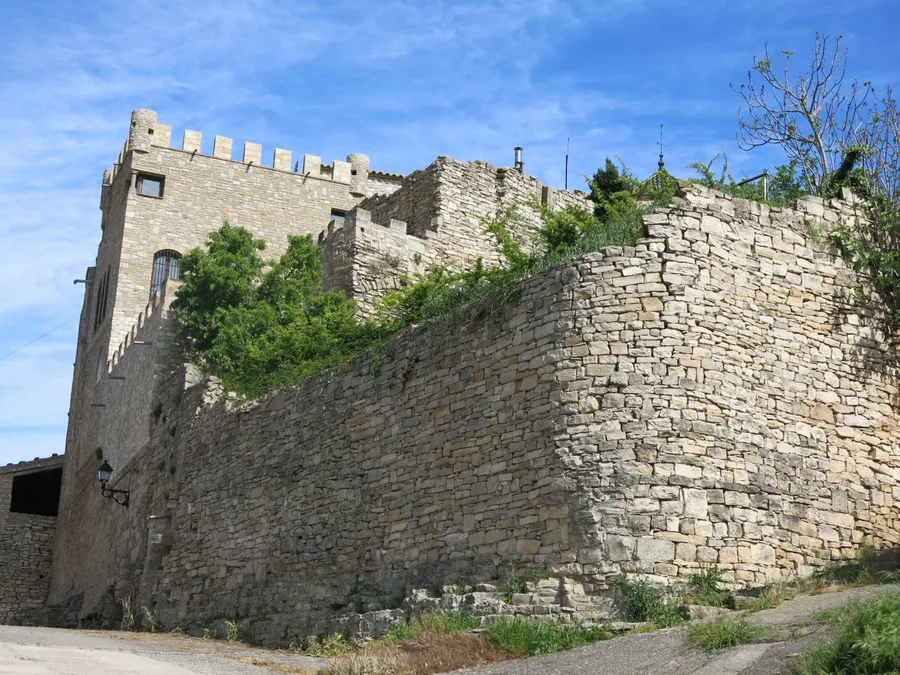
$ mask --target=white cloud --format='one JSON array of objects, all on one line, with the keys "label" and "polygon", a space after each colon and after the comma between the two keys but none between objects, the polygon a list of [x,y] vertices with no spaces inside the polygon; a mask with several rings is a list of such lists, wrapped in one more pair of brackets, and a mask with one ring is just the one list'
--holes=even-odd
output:
[{"label": "white cloud", "polygon": [[[761,10],[757,3],[721,3],[721,13],[689,0],[467,0],[424,2],[417,0],[336,0],[330,3],[285,2],[277,0],[136,0],[124,3],[107,0],[90,4],[59,3],[52,14],[38,3],[5,5],[0,30],[0,129],[0,235],[5,253],[0,278],[0,356],[80,311],[83,288],[71,284],[94,261],[99,235],[99,185],[103,169],[114,161],[125,137],[130,109],[151,106],[179,131],[185,127],[264,143],[268,154],[275,145],[334,159],[355,151],[368,153],[377,169],[406,172],[422,167],[439,154],[510,164],[513,145],[525,145],[526,169],[560,186],[566,137],[572,140],[570,186],[581,187],[581,173],[591,173],[608,156],[621,155],[640,175],[655,168],[658,123],[666,122],[667,163],[675,169],[733,147],[735,100],[726,83],[742,76],[761,43],[817,30],[802,15],[811,11],[826,22],[844,22],[860,41],[871,26],[847,13],[850,4],[828,0],[778,1],[777,11]],[[0,412],[0,447],[28,457],[61,449],[65,417],[75,334],[69,330],[32,346],[0,364]],[[731,155],[733,168],[751,171],[772,155],[743,156]],[[886,0],[867,0],[870,12],[889,10]],[[893,59],[881,58],[880,73],[887,79]],[[894,49],[882,40],[878,49]]]}]

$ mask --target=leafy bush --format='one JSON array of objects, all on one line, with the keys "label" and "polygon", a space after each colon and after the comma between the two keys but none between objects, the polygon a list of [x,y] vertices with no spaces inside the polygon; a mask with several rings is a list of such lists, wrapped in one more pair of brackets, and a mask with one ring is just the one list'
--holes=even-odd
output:
[{"label": "leafy bush", "polygon": [[508,209],[496,219],[485,223],[486,231],[494,236],[505,263],[497,267],[486,268],[480,259],[469,269],[458,269],[451,266],[436,266],[414,279],[401,278],[402,288],[383,297],[380,303],[381,319],[393,324],[410,325],[440,317],[447,320],[469,323],[483,316],[495,315],[519,295],[524,280],[550,268],[557,263],[614,245],[632,245],[644,234],[642,217],[651,206],[638,206],[606,223],[601,222],[587,210],[572,206],[556,212],[533,201],[518,207],[538,210],[542,224],[527,240],[520,241],[511,234],[510,225],[522,219],[516,208]]},{"label": "leafy bush", "polygon": [[634,196],[639,184],[625,168],[620,172],[610,158],[606,158],[604,168],[597,170],[588,182],[591,192],[591,197],[595,204],[594,214],[599,221],[604,222],[615,220],[628,213],[633,211],[636,207]]},{"label": "leafy bush", "polygon": [[322,271],[318,250],[310,236],[289,236],[288,249],[274,265],[265,271],[258,253],[264,246],[246,230],[226,224],[218,231],[210,234],[207,250],[194,249],[182,258],[183,282],[173,307],[178,311],[182,333],[210,371],[221,377],[226,386],[251,396],[291,384],[309,375],[348,360],[363,350],[383,342],[395,332],[395,326],[356,320],[356,304],[341,293],[324,292],[321,287]]},{"label": "leafy bush", "polygon": [[874,675],[900,672],[900,594],[849,608],[837,621],[838,633],[836,637],[810,652],[801,664],[796,667],[794,672],[811,675],[830,673],[840,673],[844,675]]},{"label": "leafy bush", "polygon": [[[808,193],[800,172],[799,163],[794,159],[787,164],[778,166],[769,178],[768,195],[764,194],[763,186],[761,180],[750,183],[739,184],[729,172],[727,154],[715,155],[708,163],[695,162],[688,166],[698,175],[691,180],[697,183],[735,197],[766,203],[773,206],[785,206],[794,200]],[[722,166],[717,176],[713,168],[721,157]]]},{"label": "leafy bush", "polygon": [[[900,207],[883,196],[860,189],[857,185],[857,193],[867,200],[864,209],[865,219],[852,229],[842,225],[831,231],[829,241],[857,274],[861,283],[854,291],[860,300],[872,295],[878,298],[885,309],[884,318],[885,330],[894,334],[900,325]],[[836,178],[828,184],[836,189],[847,184],[856,185],[859,177],[852,172],[844,179]]]},{"label": "leafy bush", "polygon": [[503,650],[521,656],[529,656],[569,649],[613,637],[613,633],[604,627],[591,627],[574,624],[555,624],[533,619],[511,618],[502,618],[490,624],[488,631],[491,640]]}]

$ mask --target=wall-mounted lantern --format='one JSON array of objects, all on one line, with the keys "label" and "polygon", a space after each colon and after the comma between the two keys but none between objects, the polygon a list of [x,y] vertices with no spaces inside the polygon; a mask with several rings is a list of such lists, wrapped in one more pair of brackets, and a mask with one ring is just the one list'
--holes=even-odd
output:
[{"label": "wall-mounted lantern", "polygon": [[125,490],[113,489],[106,487],[110,479],[113,472],[112,468],[105,459],[98,471],[97,475],[101,488],[101,493],[104,497],[113,499],[117,503],[127,508],[130,500],[130,491]]}]

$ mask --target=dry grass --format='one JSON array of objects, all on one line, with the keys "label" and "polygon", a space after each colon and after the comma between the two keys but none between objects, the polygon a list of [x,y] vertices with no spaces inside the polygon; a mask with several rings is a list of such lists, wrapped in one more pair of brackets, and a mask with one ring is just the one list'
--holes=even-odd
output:
[{"label": "dry grass", "polygon": [[405,661],[403,652],[395,646],[375,649],[366,649],[337,657],[321,671],[321,675],[414,675],[414,671]]},{"label": "dry grass", "polygon": [[252,665],[263,667],[275,672],[284,673],[291,675],[317,675],[317,671],[308,668],[295,666],[262,658],[251,657],[249,658],[237,658],[238,661]]},{"label": "dry grass", "polygon": [[335,659],[322,671],[322,675],[427,675],[446,672],[466,667],[481,665],[508,659],[509,655],[502,653],[483,636],[464,633],[444,634],[426,632],[397,646],[378,646],[364,649],[358,652],[341,656]]}]

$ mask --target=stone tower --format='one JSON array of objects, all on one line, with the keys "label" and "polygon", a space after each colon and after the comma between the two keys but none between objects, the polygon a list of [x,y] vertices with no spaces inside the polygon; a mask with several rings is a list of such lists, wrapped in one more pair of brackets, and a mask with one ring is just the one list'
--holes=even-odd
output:
[{"label": "stone tower", "polygon": [[[159,123],[157,111],[141,109],[132,112],[127,141],[113,166],[104,171],[100,199],[102,233],[95,264],[87,269],[83,307],[81,313],[66,444],[66,464],[61,497],[62,520],[72,516],[67,506],[95,489],[95,472],[102,456],[110,460],[119,475],[147,439],[146,415],[154,402],[135,397],[135,387],[153,391],[153,382],[118,374],[110,378],[110,369],[134,339],[135,331],[158,311],[169,280],[179,276],[179,256],[205,243],[208,234],[227,222],[245,227],[268,244],[263,256],[274,257],[285,251],[288,234],[317,234],[367,196],[390,193],[400,185],[403,176],[369,171],[369,157],[357,153],[327,166],[318,156],[306,155],[294,164],[291,151],[277,148],[265,162],[261,144],[246,142],[241,157],[233,157],[231,137],[215,136],[210,148],[205,148],[201,132],[185,130],[180,147],[171,147],[172,126]],[[161,363],[165,353],[163,337],[141,349],[142,358]],[[78,528],[69,522],[72,542],[57,541],[57,548],[77,544]],[[160,367],[143,368],[142,372],[156,378]],[[141,410],[125,402],[140,401]]]}]

